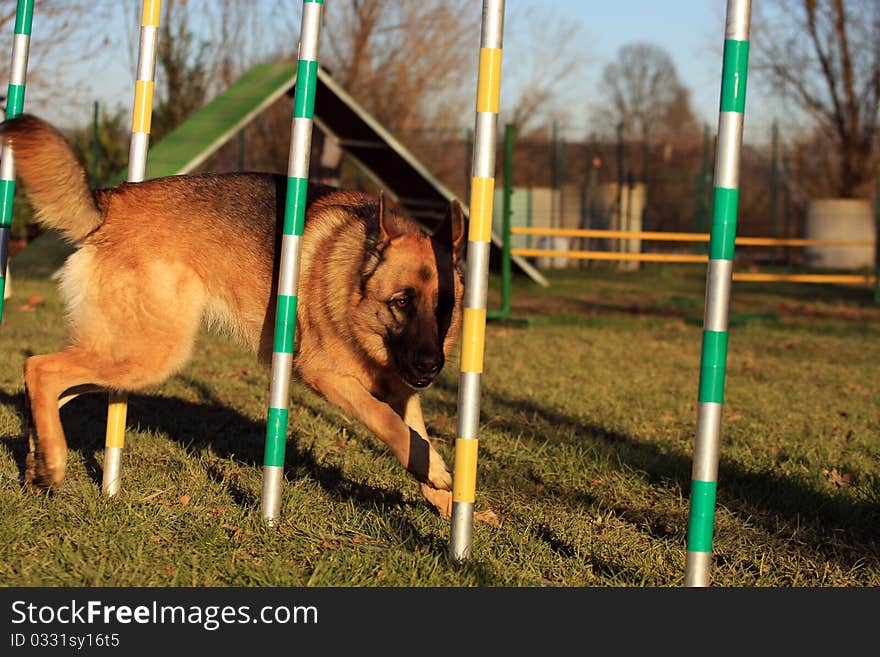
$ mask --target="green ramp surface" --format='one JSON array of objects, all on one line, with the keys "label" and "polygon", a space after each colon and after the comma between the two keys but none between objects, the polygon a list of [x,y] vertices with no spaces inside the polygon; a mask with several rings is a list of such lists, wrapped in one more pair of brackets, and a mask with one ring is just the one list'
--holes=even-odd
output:
[{"label": "green ramp surface", "polygon": [[[296,61],[260,64],[250,69],[229,87],[187,118],[181,125],[149,149],[146,179],[190,173],[268,107],[294,86],[297,65]],[[124,173],[112,182],[111,186],[123,181],[125,177]]]}]

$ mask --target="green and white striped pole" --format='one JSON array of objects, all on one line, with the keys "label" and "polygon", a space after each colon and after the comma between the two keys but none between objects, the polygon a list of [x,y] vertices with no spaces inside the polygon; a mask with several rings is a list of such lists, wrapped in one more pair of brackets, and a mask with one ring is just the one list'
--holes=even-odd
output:
[{"label": "green and white striped pole", "polygon": [[[18,0],[15,20],[12,58],[6,105],[6,118],[10,119],[22,114],[25,91],[27,67],[33,11],[33,0]],[[11,149],[4,149],[0,163],[0,325],[2,323],[8,264],[9,243],[12,219],[15,189],[15,173],[13,153]]]},{"label": "green and white striped pole", "polygon": [[449,554],[451,561],[458,563],[465,561],[471,555],[475,499],[481,377],[483,366],[493,205],[497,128],[500,93],[504,8],[504,0],[484,0],[483,4],[472,174],[470,190],[469,227],[463,317],[457,429],[453,481],[453,497]]},{"label": "green and white striped pole", "polygon": [[289,385],[292,370],[300,261],[300,251],[305,215],[318,62],[319,41],[323,0],[303,0],[301,32],[292,125],[284,222],[281,248],[272,363],[262,485],[262,517],[272,525],[278,520],[280,513],[288,419]]},{"label": "green and white striped pole", "polygon": [[[145,180],[150,136],[153,94],[157,51],[157,43],[161,11],[161,0],[143,0],[138,62],[133,109],[127,181],[136,183]],[[115,496],[120,489],[121,462],[124,446],[127,409],[127,393],[115,391],[109,394],[102,482],[102,492],[108,496]]]},{"label": "green and white striped pole", "polygon": [[689,587],[709,586],[722,413],[728,342],[728,322],[736,230],[740,160],[747,80],[751,0],[728,0],[723,60],[719,123],[714,181],[714,209],[710,236],[701,358],[697,428],[693,461],[687,546],[685,585]]}]

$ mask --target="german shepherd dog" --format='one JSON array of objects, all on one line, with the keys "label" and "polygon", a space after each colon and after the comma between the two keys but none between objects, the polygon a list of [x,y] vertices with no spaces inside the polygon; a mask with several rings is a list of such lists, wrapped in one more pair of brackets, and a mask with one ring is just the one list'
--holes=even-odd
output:
[{"label": "german shepherd dog", "polygon": [[[268,363],[272,352],[280,247],[287,178],[280,175],[248,173],[175,176],[98,190],[89,188],[86,172],[61,134],[49,124],[29,114],[0,123],[0,140],[13,150],[16,168],[42,227],[57,229],[66,240],[78,247],[58,274],[60,291],[66,305],[71,344],[57,353],[29,357],[24,364],[30,447],[24,474],[29,488],[57,488],[65,476],[67,448],[58,408],[78,394],[100,390],[128,392],[161,383],[188,362],[202,321],[228,328]],[[418,396],[437,377],[461,328],[464,217],[459,203],[452,201],[444,224],[432,235],[385,205],[383,197],[325,187],[310,187],[301,251],[294,372],[301,381],[357,419],[386,444],[400,463],[420,482],[424,497],[446,518],[451,513],[451,474],[429,440]]]}]

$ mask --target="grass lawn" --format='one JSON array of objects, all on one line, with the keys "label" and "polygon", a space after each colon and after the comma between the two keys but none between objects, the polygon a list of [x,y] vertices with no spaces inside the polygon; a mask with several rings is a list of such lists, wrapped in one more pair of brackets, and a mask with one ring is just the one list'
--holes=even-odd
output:
[{"label": "grass lawn", "polygon": [[[51,495],[27,493],[18,482],[26,448],[21,370],[24,358],[64,346],[64,316],[53,283],[44,276],[17,270],[13,259],[14,298],[7,301],[0,345],[0,581],[9,586],[562,586],[682,586],[696,410],[705,270],[703,266],[648,266],[634,273],[602,267],[547,273],[552,286],[542,289],[524,278],[514,280],[513,316],[533,320],[528,327],[490,323],[487,330],[476,509],[495,511],[500,523],[476,525],[472,560],[458,568],[445,559],[450,526],[420,499],[417,485],[372,434],[299,385],[293,386],[281,526],[268,529],[260,515],[261,465],[270,375],[243,348],[217,335],[204,334],[191,363],[163,386],[130,397],[122,492],[111,499],[100,496],[106,397],[82,396],[61,410],[70,448],[67,480]],[[880,313],[869,290],[839,286],[738,283],[734,285],[711,583],[739,587],[864,587],[880,585],[880,416],[876,386],[880,349]],[[450,464],[456,428],[458,353],[423,399],[429,429]],[[497,279],[490,284],[492,308],[498,306]]]}]

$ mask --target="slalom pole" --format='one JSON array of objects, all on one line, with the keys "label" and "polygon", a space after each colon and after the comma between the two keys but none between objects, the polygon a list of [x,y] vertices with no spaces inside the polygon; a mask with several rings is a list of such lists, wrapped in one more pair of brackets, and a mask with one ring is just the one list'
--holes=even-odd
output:
[{"label": "slalom pole", "polygon": [[469,217],[470,221],[468,238],[458,401],[458,415],[453,478],[453,498],[449,555],[453,562],[460,563],[469,558],[472,548],[475,497],[481,374],[483,369],[489,267],[495,175],[496,133],[500,93],[504,10],[504,0],[484,0],[483,5],[476,106],[475,135],[470,192]]},{"label": "slalom pole", "polygon": [[292,123],[284,222],[281,246],[276,312],[261,497],[262,517],[271,525],[277,523],[280,513],[288,419],[289,388],[293,359],[301,242],[304,226],[318,63],[319,41],[323,0],[303,0],[301,32]]},{"label": "slalom pole", "polygon": [[714,180],[714,206],[709,248],[699,387],[697,427],[693,460],[686,561],[685,585],[689,587],[704,587],[709,585],[720,444],[721,423],[728,343],[728,324],[737,218],[740,159],[744,118],[749,48],[750,0],[728,0],[723,60],[719,121]]},{"label": "slalom pole", "polygon": [[[33,12],[33,0],[18,0],[14,28],[13,48],[6,104],[6,119],[14,118],[22,113],[25,91],[27,67]],[[0,325],[2,325],[5,291],[8,268],[9,244],[11,229],[15,189],[15,173],[13,151],[4,147],[0,164]]]},{"label": "slalom pole", "polygon": [[[150,133],[158,35],[161,11],[161,0],[143,0],[138,61],[133,110],[127,182],[140,182],[145,179]],[[102,482],[102,492],[108,496],[115,496],[120,489],[121,462],[124,445],[127,408],[127,394],[120,391],[112,391],[109,396],[105,444],[105,453]]]},{"label": "slalom pole", "polygon": [[875,224],[876,228],[875,233],[875,282],[874,299],[875,305],[880,306],[880,169],[878,169],[876,177],[875,200]]}]

